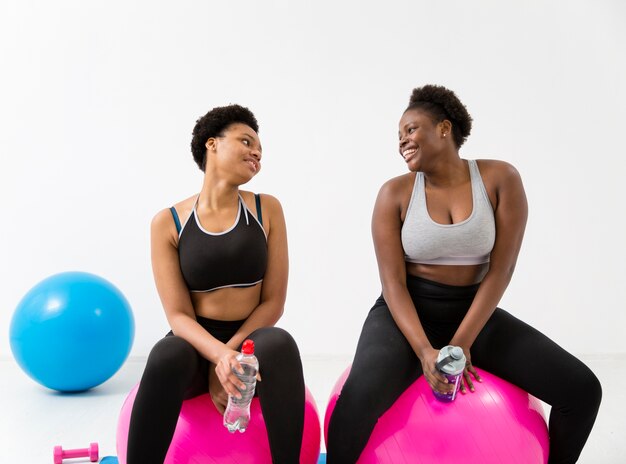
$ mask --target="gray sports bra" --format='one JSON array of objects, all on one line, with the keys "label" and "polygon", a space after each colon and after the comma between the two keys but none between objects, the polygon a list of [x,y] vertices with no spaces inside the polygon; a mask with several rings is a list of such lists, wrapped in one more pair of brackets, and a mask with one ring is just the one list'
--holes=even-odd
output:
[{"label": "gray sports bra", "polygon": [[494,213],[475,160],[468,160],[471,180],[472,198],[473,203],[471,215],[462,222],[451,224],[441,224],[434,222],[428,213],[424,185],[424,176],[422,172],[417,172],[412,194],[401,232],[401,238],[405,256],[405,261],[414,263],[448,265],[470,265],[487,263],[490,259],[490,254],[495,241],[495,224]]}]

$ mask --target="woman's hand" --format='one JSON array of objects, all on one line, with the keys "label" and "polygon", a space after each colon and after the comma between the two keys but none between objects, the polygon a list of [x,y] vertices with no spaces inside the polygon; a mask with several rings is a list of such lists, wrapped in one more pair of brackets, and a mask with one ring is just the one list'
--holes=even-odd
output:
[{"label": "woman's hand", "polygon": [[470,350],[464,347],[462,347],[464,353],[466,358],[466,363],[465,368],[463,374],[463,378],[460,382],[460,390],[463,395],[467,392],[466,388],[466,384],[470,391],[473,392],[475,391],[474,385],[471,377],[472,375],[477,382],[482,382],[480,375],[476,371],[474,367],[471,362],[471,357]]},{"label": "woman's hand", "polygon": [[454,390],[455,386],[449,383],[445,377],[436,367],[436,363],[439,351],[429,347],[420,357],[420,359],[424,375],[428,383],[433,390],[443,394],[450,393]]},{"label": "woman's hand", "polygon": [[220,382],[213,364],[211,364],[209,370],[209,381],[208,379],[209,392],[214,405],[220,414],[223,415],[227,406],[228,400],[228,396],[226,392]]},{"label": "woman's hand", "polygon": [[238,360],[236,359],[239,353],[237,351],[226,349],[220,357],[215,367],[215,372],[220,383],[226,395],[231,395],[237,398],[241,398],[240,390],[245,390],[245,384],[239,379],[235,373],[235,371],[241,374],[244,372]]},{"label": "woman's hand", "polygon": [[[217,365],[211,364],[209,370],[209,392],[216,409],[223,415],[227,406],[229,395],[241,398],[241,390],[245,390],[245,384],[234,374],[233,369],[243,374],[243,370],[237,359],[238,352],[229,350],[220,359]],[[259,371],[256,376],[257,381],[261,381],[261,376]]]}]

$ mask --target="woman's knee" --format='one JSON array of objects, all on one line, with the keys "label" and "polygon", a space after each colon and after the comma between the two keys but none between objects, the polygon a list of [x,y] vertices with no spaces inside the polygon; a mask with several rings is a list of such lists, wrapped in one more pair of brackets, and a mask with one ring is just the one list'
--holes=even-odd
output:
[{"label": "woman's knee", "polygon": [[161,379],[186,378],[192,375],[196,370],[198,366],[198,354],[191,344],[182,338],[177,336],[168,336],[156,343],[149,355],[144,376],[155,377]]},{"label": "woman's knee", "polygon": [[288,332],[281,328],[273,327],[265,327],[255,331],[249,336],[255,343],[255,351],[258,358],[273,358],[296,357],[299,359],[300,356],[298,347],[293,337]]},{"label": "woman's knee", "polygon": [[259,362],[261,375],[265,384],[269,385],[267,382],[273,383],[276,379],[300,379],[303,383],[303,369],[299,351],[296,342],[290,334],[281,328],[270,327],[258,329],[248,337],[253,340],[255,344],[255,354]]},{"label": "woman's knee", "polygon": [[570,385],[565,385],[566,389],[572,391],[576,400],[585,404],[591,409],[596,410],[598,409],[602,398],[602,387],[600,381],[596,376],[584,363],[581,368],[576,371],[578,372],[573,373]]}]

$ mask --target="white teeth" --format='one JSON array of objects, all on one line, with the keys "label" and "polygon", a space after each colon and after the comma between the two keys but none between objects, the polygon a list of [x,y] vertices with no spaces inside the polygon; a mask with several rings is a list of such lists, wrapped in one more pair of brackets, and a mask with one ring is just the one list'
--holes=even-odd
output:
[{"label": "white teeth", "polygon": [[402,156],[405,158],[406,158],[412,155],[418,151],[415,149],[410,149],[402,152]]}]

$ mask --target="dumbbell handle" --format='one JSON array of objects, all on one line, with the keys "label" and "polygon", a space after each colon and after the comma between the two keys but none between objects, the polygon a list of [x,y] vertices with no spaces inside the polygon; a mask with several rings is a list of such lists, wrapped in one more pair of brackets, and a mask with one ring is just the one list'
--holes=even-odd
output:
[{"label": "dumbbell handle", "polygon": [[89,448],[75,449],[63,450],[61,446],[54,447],[53,456],[54,454],[54,464],[62,464],[63,459],[68,459],[80,457],[89,457],[91,462],[97,462],[98,458],[98,443],[91,443]]}]

